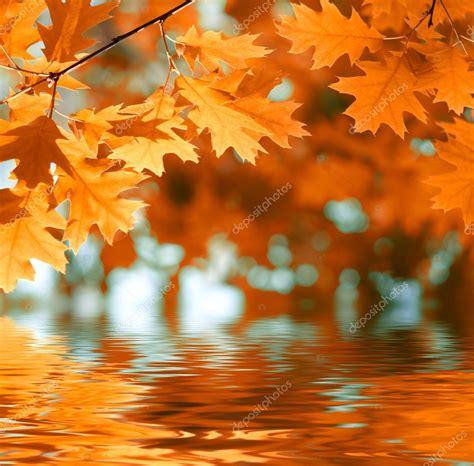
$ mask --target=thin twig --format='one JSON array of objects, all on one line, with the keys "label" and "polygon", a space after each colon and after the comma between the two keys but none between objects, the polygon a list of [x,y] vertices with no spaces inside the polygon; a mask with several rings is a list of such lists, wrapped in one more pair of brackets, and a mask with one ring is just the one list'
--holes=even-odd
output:
[{"label": "thin twig", "polygon": [[53,88],[51,102],[48,114],[48,117],[51,119],[53,115],[54,111],[56,96],[57,89],[59,78],[60,77],[56,76],[53,79]]},{"label": "thin twig", "polygon": [[429,10],[428,9],[429,17],[428,28],[432,27],[433,25],[433,16],[436,3],[436,0],[433,0],[432,4]]},{"label": "thin twig", "polygon": [[70,120],[74,122],[84,123],[83,122],[83,120],[77,119],[62,113],[55,108],[53,112],[65,118],[66,119]]},{"label": "thin twig", "polygon": [[412,35],[418,28],[426,19],[429,15],[430,19],[429,26],[430,28],[430,22],[432,23],[433,14],[435,5],[437,0],[433,0],[430,9],[429,9],[423,13],[417,24],[412,28],[406,39],[405,48],[407,48]]},{"label": "thin twig", "polygon": [[165,49],[167,56],[168,62],[171,69],[171,70],[175,70],[179,72],[177,67],[172,57],[172,54],[170,50],[168,45],[166,31],[165,33],[163,22],[160,21],[159,24]]},{"label": "thin twig", "polygon": [[27,70],[18,66],[12,67],[14,66],[9,66],[0,64],[0,68],[12,71],[17,71],[21,76],[23,72],[25,74],[30,74],[41,77],[45,77],[49,76],[49,75],[45,73],[41,73],[29,70]]},{"label": "thin twig", "polygon": [[62,70],[58,72],[51,72],[46,76],[39,80],[35,83],[8,97],[1,101],[0,104],[6,103],[22,94],[29,92],[38,86],[46,82],[55,81],[57,87],[57,81],[63,76],[68,74],[97,56],[107,51],[126,39],[157,23],[163,24],[168,18],[195,2],[192,0],[184,0],[184,2],[165,13],[139,26],[120,36],[113,38],[109,43],[95,51],[87,55],[81,59]]},{"label": "thin twig", "polygon": [[1,65],[0,66],[2,68],[18,72],[22,77],[21,73],[25,73],[34,75],[39,76],[47,76],[47,74],[25,69],[17,65],[16,63],[9,54],[3,45],[0,45],[0,48],[6,57],[11,66]]},{"label": "thin twig", "polygon": [[383,40],[398,40],[405,39],[408,37],[405,35],[401,36],[393,37],[383,37]]},{"label": "thin twig", "polygon": [[474,43],[474,40],[471,38],[469,38],[463,35],[460,35],[460,37],[472,43]]},{"label": "thin twig", "polygon": [[468,53],[464,46],[464,45],[460,38],[454,25],[454,23],[448,10],[445,5],[443,0],[439,0],[446,14],[452,28],[452,30],[456,37],[457,41],[455,45],[457,45],[457,43],[460,43],[463,50],[466,56],[468,56]]},{"label": "thin twig", "polygon": [[[2,51],[6,57],[8,61],[11,65],[11,66],[16,68],[17,65],[16,64],[8,53],[4,46],[0,44],[0,47]],[[22,73],[17,70],[17,71],[21,78],[22,77]]]}]

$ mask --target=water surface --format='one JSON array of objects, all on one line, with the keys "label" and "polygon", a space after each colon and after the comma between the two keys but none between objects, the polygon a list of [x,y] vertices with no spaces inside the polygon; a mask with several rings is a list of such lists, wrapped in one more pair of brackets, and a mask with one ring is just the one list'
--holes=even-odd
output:
[{"label": "water surface", "polygon": [[251,464],[292,465],[422,465],[437,453],[436,465],[474,465],[474,403],[473,340],[459,335],[446,323],[424,320],[411,328],[383,327],[352,333],[346,331],[350,322],[336,323],[330,317],[303,319],[288,315],[242,317],[232,325],[214,325],[209,321],[189,326],[184,318],[169,319],[158,314],[141,326],[128,328],[103,315],[79,319],[30,311],[0,316],[0,464],[177,465]]}]

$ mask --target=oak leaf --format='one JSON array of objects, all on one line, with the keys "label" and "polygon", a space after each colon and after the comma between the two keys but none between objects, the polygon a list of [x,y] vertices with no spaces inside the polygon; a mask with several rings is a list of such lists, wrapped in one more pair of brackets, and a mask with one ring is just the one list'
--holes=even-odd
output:
[{"label": "oak leaf", "polygon": [[45,46],[43,50],[49,61],[53,61],[64,62],[75,59],[78,52],[94,45],[95,41],[84,37],[83,34],[93,27],[109,18],[109,12],[117,6],[117,1],[113,0],[92,7],[90,0],[67,0],[64,2],[61,0],[46,0],[47,5],[51,16],[52,26],[48,27],[39,24],[38,29]]},{"label": "oak leaf", "polygon": [[185,35],[177,38],[178,45],[177,50],[186,60],[191,69],[194,69],[197,60],[209,71],[213,71],[219,68],[222,62],[235,69],[244,69],[249,67],[248,60],[255,58],[265,57],[271,51],[263,46],[259,46],[252,44],[259,36],[247,34],[235,37],[227,38],[223,38],[222,33],[211,31],[207,31],[200,35],[193,25]]},{"label": "oak leaf", "polygon": [[61,174],[54,194],[60,199],[68,198],[70,202],[70,210],[64,239],[69,241],[70,248],[76,253],[87,238],[91,227],[96,224],[107,242],[111,244],[117,231],[127,232],[133,228],[135,222],[133,217],[134,213],[145,205],[140,201],[130,200],[121,196],[124,192],[135,188],[145,177],[134,172],[125,170],[115,171],[109,171],[114,164],[110,160],[88,158],[94,156],[84,141],[63,140],[59,142],[61,149],[68,153],[71,163],[73,176]]},{"label": "oak leaf", "polygon": [[118,105],[110,106],[97,112],[90,109],[83,109],[75,114],[73,117],[77,126],[80,126],[80,130],[85,139],[92,151],[97,152],[99,142],[107,137],[105,133],[114,128],[113,123],[129,118],[125,115],[119,114],[122,109],[122,104]]},{"label": "oak leaf", "polygon": [[28,94],[24,94],[10,101],[8,105],[10,108],[10,120],[25,123],[29,123],[41,116],[44,116],[45,110],[49,107],[51,100],[51,96],[45,93],[38,94],[40,95]]},{"label": "oak leaf", "polygon": [[0,15],[5,12],[4,18],[0,18],[1,29],[0,41],[5,51],[9,56],[27,59],[31,58],[31,54],[27,51],[29,47],[40,39],[37,29],[33,26],[40,14],[46,7],[45,0],[36,0],[24,3],[18,3],[8,0],[4,5],[0,4]]},{"label": "oak leaf", "polygon": [[465,107],[474,108],[474,74],[471,69],[469,61],[462,50],[452,46],[438,42],[436,46],[432,46],[426,50],[419,46],[418,50],[426,52],[428,58],[432,64],[426,71],[418,75],[419,83],[419,87],[425,89],[436,89],[436,94],[434,102],[446,102],[451,110],[459,114],[463,112]]},{"label": "oak leaf", "polygon": [[312,69],[318,69],[327,66],[332,66],[338,58],[347,53],[352,63],[360,57],[366,47],[373,53],[383,46],[382,35],[373,28],[364,23],[356,11],[352,11],[351,17],[347,18],[341,14],[337,7],[326,0],[321,0],[322,12],[316,12],[303,4],[292,4],[296,17],[284,17],[282,22],[278,26],[279,34],[292,41],[291,53],[302,53],[314,46]]},{"label": "oak leaf", "polygon": [[[35,272],[30,259],[36,259],[49,264],[59,271],[64,273],[67,262],[65,255],[66,246],[52,235],[47,229],[51,228],[61,230],[65,228],[66,220],[53,210],[49,210],[48,196],[49,192],[46,185],[40,185],[33,191],[27,191],[22,184],[13,190],[0,190],[0,218],[2,222],[0,226],[0,288],[9,293],[15,288],[17,280],[22,279],[34,280]],[[13,214],[12,206],[19,209],[10,219],[5,222],[5,213]]]},{"label": "oak leaf", "polygon": [[448,142],[437,142],[436,147],[439,153],[440,157],[451,165],[453,169],[443,174],[439,174],[429,177],[426,182],[430,185],[441,189],[440,193],[433,198],[435,202],[432,208],[442,209],[446,212],[453,209],[460,208],[462,212],[464,221],[466,226],[474,224],[474,155],[473,151],[474,143],[474,131],[473,124],[457,118],[455,124],[447,124],[443,126],[448,135]]},{"label": "oak leaf", "polygon": [[52,184],[51,163],[55,163],[67,173],[72,174],[70,164],[65,154],[58,146],[58,141],[64,137],[53,120],[45,116],[41,116],[26,125],[22,122],[12,123],[7,130],[0,133],[0,160],[4,161],[12,159],[18,160],[18,164],[14,171],[17,178],[26,182],[27,187],[33,188],[42,182],[48,184]]},{"label": "oak leaf", "polygon": [[259,151],[266,152],[259,142],[262,136],[271,136],[271,132],[260,124],[251,116],[234,105],[237,100],[227,92],[217,90],[212,87],[212,82],[180,76],[176,83],[182,96],[194,106],[188,116],[201,132],[207,129],[210,134],[212,144],[218,158],[228,149],[233,148],[245,160],[254,163]]},{"label": "oak leaf", "polygon": [[364,61],[357,64],[365,72],[363,76],[340,78],[338,82],[329,86],[340,92],[353,95],[357,98],[344,113],[355,119],[354,132],[362,132],[368,130],[375,134],[382,124],[389,125],[402,139],[407,129],[404,122],[404,113],[410,113],[423,122],[427,121],[424,108],[414,93],[419,90],[417,78],[408,67],[403,57],[389,56],[385,63]]},{"label": "oak leaf", "polygon": [[175,131],[187,129],[183,118],[178,114],[180,110],[175,108],[175,100],[169,96],[162,94],[164,90],[160,89],[149,97],[146,104],[130,106],[122,110],[129,113],[130,122],[129,129],[126,134],[132,137],[130,142],[115,149],[109,158],[116,160],[122,160],[126,162],[126,166],[140,172],[146,168],[160,177],[164,171],[163,157],[168,154],[177,154],[184,162],[189,161],[198,162],[198,156],[196,152],[196,147],[181,136]]},{"label": "oak leaf", "polygon": [[236,101],[233,106],[248,115],[252,116],[254,121],[266,129],[270,136],[273,142],[284,148],[291,148],[289,141],[289,136],[293,136],[299,138],[310,135],[310,133],[303,129],[304,124],[291,118],[291,116],[301,105],[291,101],[273,102],[257,95],[249,95]]}]

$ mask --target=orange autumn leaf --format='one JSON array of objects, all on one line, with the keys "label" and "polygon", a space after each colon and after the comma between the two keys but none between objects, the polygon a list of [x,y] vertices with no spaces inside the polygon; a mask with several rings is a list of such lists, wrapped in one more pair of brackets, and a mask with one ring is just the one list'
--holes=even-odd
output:
[{"label": "orange autumn leaf", "polygon": [[[451,46],[438,42],[435,46],[430,47],[428,54],[428,59],[432,62],[432,66],[423,73],[418,76],[419,82],[419,87],[425,89],[436,89],[436,96],[433,102],[446,102],[451,110],[459,114],[463,112],[465,108],[474,108],[474,73],[472,69],[472,60],[467,56],[461,48]],[[423,51],[424,49],[420,47],[419,50]]]},{"label": "orange autumn leaf", "polygon": [[7,0],[4,5],[0,5],[0,13],[5,12],[5,17],[0,23],[2,26],[0,29],[0,44],[2,44],[5,50],[10,56],[27,59],[32,57],[27,49],[40,39],[37,28],[33,27],[40,14],[45,10],[46,6],[45,0],[37,0],[26,3],[18,3]]},{"label": "orange autumn leaf", "polygon": [[208,130],[211,136],[212,144],[218,158],[228,149],[233,147],[243,159],[253,163],[259,151],[266,152],[259,142],[262,136],[270,136],[271,132],[265,128],[244,111],[233,105],[237,100],[227,92],[219,91],[213,88],[211,83],[197,79],[185,78],[180,76],[176,82],[182,96],[195,107],[189,112],[189,119],[197,126],[200,131]]},{"label": "orange autumn leaf", "polygon": [[213,71],[219,68],[223,63],[235,69],[243,69],[249,66],[248,61],[253,58],[261,58],[266,56],[271,51],[263,46],[254,45],[254,42],[258,36],[246,34],[241,36],[235,37],[223,38],[220,32],[207,31],[200,35],[193,25],[185,35],[177,38],[178,46],[177,51],[184,56],[191,68],[194,68],[194,64],[197,60],[209,71]]},{"label": "orange autumn leaf", "polygon": [[66,3],[59,0],[46,0],[49,11],[51,15],[52,27],[46,27],[40,24],[38,26],[41,37],[45,45],[44,52],[49,61],[55,60],[60,62],[64,62],[75,59],[77,53],[94,45],[95,41],[84,37],[83,34],[93,27],[109,18],[109,14],[117,5],[117,1],[113,0],[96,6],[92,6],[90,0],[66,0]]},{"label": "orange autumn leaf", "polygon": [[119,121],[127,119],[127,116],[119,114],[122,108],[122,104],[108,107],[97,112],[95,110],[83,109],[74,115],[75,123],[71,126],[79,126],[85,140],[93,152],[96,152],[101,139],[107,137],[107,132],[113,129],[113,123]]},{"label": "orange autumn leaf", "polygon": [[432,176],[428,178],[427,183],[441,189],[440,193],[433,198],[435,202],[433,207],[447,211],[454,209],[461,209],[463,217],[466,227],[470,225],[474,224],[474,155],[473,151],[474,143],[474,131],[473,124],[456,118],[455,125],[447,124],[443,126],[448,135],[448,142],[437,142],[436,147],[441,158],[450,164],[453,168],[444,173]]},{"label": "orange autumn leaf", "polygon": [[67,173],[71,173],[70,164],[65,154],[58,146],[58,142],[63,136],[55,123],[44,115],[27,124],[15,123],[0,133],[0,161],[15,159],[19,161],[14,173],[19,180],[24,180],[29,188],[34,188],[41,182],[49,184],[52,182],[51,163],[55,163]]},{"label": "orange autumn leaf", "polygon": [[311,134],[303,128],[304,124],[292,119],[292,115],[301,105],[291,101],[277,102],[272,102],[265,98],[255,95],[250,95],[241,99],[234,103],[234,107],[253,117],[255,121],[268,131],[273,142],[284,148],[291,148],[289,141],[289,136],[300,138],[304,136],[308,136]]},{"label": "orange autumn leaf", "polygon": [[314,46],[312,69],[318,69],[327,66],[332,66],[341,55],[348,54],[352,63],[358,59],[367,47],[372,53],[383,46],[382,35],[373,28],[364,23],[357,12],[353,11],[349,19],[342,15],[336,6],[327,0],[321,0],[322,12],[316,12],[303,4],[292,4],[296,17],[284,17],[282,22],[278,26],[279,34],[292,41],[291,53],[302,53]]},{"label": "orange autumn leaf", "polygon": [[129,200],[121,196],[123,192],[134,189],[145,177],[134,172],[128,171],[108,171],[113,164],[107,160],[99,160],[89,159],[91,152],[87,145],[83,142],[61,140],[60,146],[70,157],[73,176],[61,175],[55,192],[59,199],[70,199],[70,211],[64,239],[69,241],[71,249],[76,253],[85,241],[92,226],[97,225],[107,242],[111,244],[117,231],[128,232],[133,226],[135,222],[133,214],[144,205],[141,201]]},{"label": "orange autumn leaf", "polygon": [[47,185],[41,184],[34,191],[28,190],[23,186],[10,190],[0,190],[0,220],[0,288],[7,292],[13,291],[19,279],[34,280],[35,273],[30,259],[37,259],[49,264],[59,271],[64,272],[67,261],[64,253],[68,248],[53,236],[48,229],[64,229],[66,222],[57,212],[49,210],[48,198],[51,192]]},{"label": "orange autumn leaf", "polygon": [[176,131],[185,129],[184,120],[178,113],[179,109],[176,109],[174,99],[163,94],[160,89],[149,97],[146,104],[124,108],[122,114],[129,113],[129,120],[133,116],[135,111],[139,113],[144,109],[146,109],[144,114],[128,125],[130,129],[123,134],[131,136],[131,141],[115,149],[109,158],[116,160],[122,160],[126,162],[126,166],[140,172],[147,169],[159,176],[164,173],[164,156],[168,154],[176,154],[181,160],[186,161],[198,162],[198,157],[195,146],[184,139]]},{"label": "orange autumn leaf", "polygon": [[10,102],[9,103],[11,121],[16,121],[24,123],[29,123],[41,116],[44,116],[45,110],[49,107],[52,97],[44,93],[38,94],[40,95],[24,94]]},{"label": "orange autumn leaf", "polygon": [[423,122],[427,121],[426,112],[415,93],[418,89],[418,82],[416,77],[402,58],[395,56],[387,57],[387,63],[362,61],[357,64],[365,74],[361,76],[342,78],[336,83],[331,85],[332,88],[342,93],[354,95],[356,99],[345,112],[355,120],[353,132],[362,132],[368,130],[375,134],[383,123],[389,126],[402,138],[407,130],[404,121],[404,114],[410,113]]}]

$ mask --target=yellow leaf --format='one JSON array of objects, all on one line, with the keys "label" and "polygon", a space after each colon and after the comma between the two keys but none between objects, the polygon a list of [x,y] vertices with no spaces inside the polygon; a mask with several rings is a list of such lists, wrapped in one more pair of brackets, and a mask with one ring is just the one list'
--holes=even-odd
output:
[{"label": "yellow leaf", "polygon": [[[53,237],[47,228],[64,229],[67,222],[54,210],[49,210],[48,198],[51,190],[45,185],[40,185],[33,191],[28,191],[22,186],[11,190],[0,190],[0,217],[3,221],[0,225],[0,288],[9,293],[15,288],[17,280],[22,279],[33,280],[35,275],[34,269],[31,263],[31,259],[36,259],[49,264],[59,271],[64,272],[67,262],[65,255],[66,247],[63,243]],[[12,216],[5,221],[5,215],[8,211]],[[14,196],[21,201],[15,200]],[[12,209],[13,205],[17,209]]]},{"label": "yellow leaf", "polygon": [[201,132],[207,129],[210,134],[213,147],[219,158],[227,149],[232,148],[244,159],[253,163],[259,151],[266,152],[258,141],[264,136],[271,136],[271,132],[258,123],[244,111],[233,105],[237,100],[227,93],[212,88],[212,83],[181,76],[177,79],[177,85],[182,96],[194,106],[188,116]]},{"label": "yellow leaf", "polygon": [[40,40],[38,30],[33,26],[39,16],[45,9],[46,5],[44,0],[37,0],[20,3],[14,3],[9,0],[5,3],[7,8],[9,5],[8,11],[4,6],[0,12],[6,11],[9,17],[5,17],[1,23],[2,27],[0,30],[0,40],[9,56],[27,59],[32,56],[26,51],[31,45]]},{"label": "yellow leaf", "polygon": [[221,62],[226,64],[235,69],[243,69],[249,66],[247,60],[266,56],[271,51],[265,47],[254,45],[253,43],[259,35],[246,34],[241,36],[228,38],[223,38],[221,32],[206,31],[201,36],[193,25],[184,36],[180,36],[177,40],[179,44],[176,50],[183,56],[193,70],[197,59],[208,71],[213,71],[217,69],[221,66]]},{"label": "yellow leaf", "polygon": [[130,142],[114,150],[108,158],[126,161],[126,166],[139,171],[147,169],[159,176],[163,175],[164,169],[163,159],[166,154],[176,154],[184,161],[198,162],[198,158],[195,146],[190,143],[177,134],[176,130],[185,130],[184,121],[177,113],[174,99],[164,94],[159,90],[148,98],[146,104],[132,106],[125,108],[123,112],[135,112],[142,113],[146,109],[143,114],[130,123],[127,135],[134,137]]},{"label": "yellow leaf", "polygon": [[8,104],[11,110],[10,115],[12,121],[16,121],[24,123],[30,123],[38,117],[45,115],[45,110],[48,109],[51,101],[51,96],[42,92],[40,95],[24,94],[10,101]]},{"label": "yellow leaf", "polygon": [[115,105],[103,109],[98,112],[88,109],[84,109],[73,115],[73,118],[82,122],[80,123],[83,136],[88,144],[92,151],[97,152],[98,145],[102,138],[107,136],[103,133],[105,133],[113,128],[112,122],[114,122],[127,119],[127,116],[119,114],[122,108],[122,105]]},{"label": "yellow leaf", "polygon": [[59,177],[57,190],[60,199],[68,197],[70,201],[70,211],[64,239],[69,240],[71,249],[77,253],[80,247],[86,240],[90,229],[93,225],[97,225],[107,242],[111,245],[117,231],[127,232],[133,228],[134,222],[133,214],[145,205],[139,201],[129,200],[120,196],[123,192],[133,189],[146,177],[131,171],[108,171],[113,164],[108,160],[99,160],[89,159],[88,156],[93,156],[88,146],[83,141],[61,140],[58,145],[66,152],[71,161],[73,177],[65,175]]},{"label": "yellow leaf", "polygon": [[234,107],[253,117],[255,121],[263,127],[267,129],[273,142],[285,148],[291,147],[288,141],[290,136],[298,137],[307,136],[311,134],[303,129],[304,124],[292,119],[291,116],[301,105],[290,101],[276,102],[272,102],[265,98],[254,95],[249,96],[241,99],[234,104]]}]

